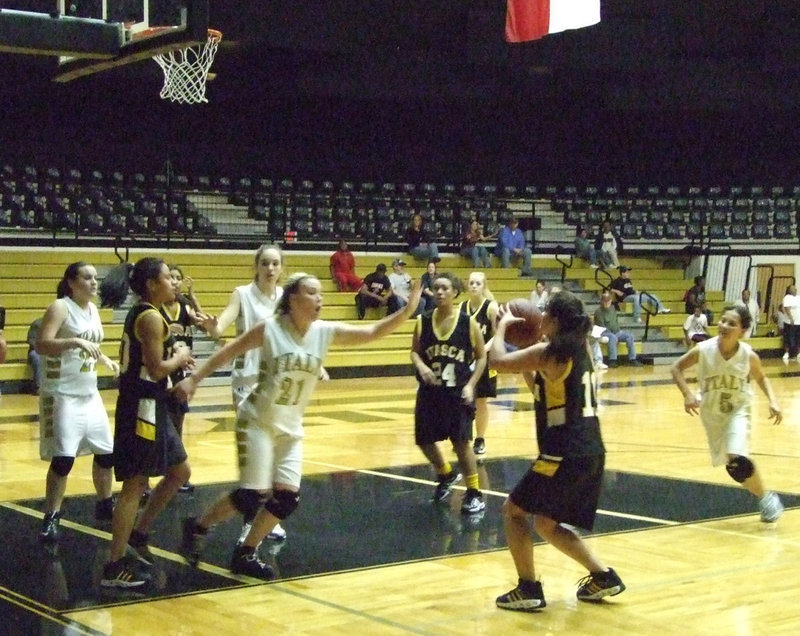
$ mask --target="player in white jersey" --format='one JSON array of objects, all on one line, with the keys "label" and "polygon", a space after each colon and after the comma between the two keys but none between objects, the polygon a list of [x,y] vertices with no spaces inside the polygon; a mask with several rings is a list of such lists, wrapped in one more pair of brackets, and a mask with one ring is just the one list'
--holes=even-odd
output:
[{"label": "player in white jersey", "polygon": [[242,424],[237,433],[240,473],[239,487],[219,500],[200,517],[186,519],[181,550],[192,565],[197,564],[209,528],[237,513],[254,516],[253,525],[243,543],[235,549],[231,563],[232,572],[267,579],[274,578],[274,571],[259,559],[255,548],[273,527],[292,513],[298,505],[302,463],[303,413],[318,379],[324,356],[331,344],[348,345],[363,344],[391,333],[413,314],[420,300],[421,290],[419,283],[415,283],[408,304],[399,311],[369,325],[355,326],[345,323],[318,320],[322,307],[321,283],[313,276],[299,272],[289,278],[276,310],[276,315],[257,325],[212,355],[207,362],[175,387],[176,394],[190,400],[199,384],[204,378],[246,351],[256,349],[260,351],[261,361],[257,385],[241,408]]},{"label": "player in white jersey", "polygon": [[[256,271],[252,283],[234,288],[227,305],[219,317],[209,316],[199,324],[214,340],[219,340],[230,325],[235,323],[237,337],[248,331],[256,324],[273,315],[277,304],[284,290],[277,284],[283,271],[283,258],[281,249],[277,246],[264,244],[256,251],[254,263]],[[238,417],[239,408],[251,393],[257,382],[260,356],[259,350],[254,349],[234,358],[231,376],[233,405]],[[269,535],[270,539],[279,541],[285,539],[286,533],[279,523]],[[245,516],[240,542],[249,531],[252,519]]]},{"label": "player in white jersey", "polygon": [[[759,472],[750,457],[749,446],[750,412],[753,393],[750,383],[751,378],[759,385],[769,401],[769,417],[778,425],[782,419],[782,413],[768,378],[764,374],[759,357],[749,344],[740,341],[750,328],[752,317],[744,306],[727,307],[718,322],[719,335],[699,343],[675,362],[672,367],[672,376],[683,394],[685,411],[692,415],[699,413],[706,431],[713,466],[725,464],[727,472],[734,480],[740,483],[758,499],[761,511],[761,521],[774,522],[782,515],[783,506],[776,492],[766,490]],[[684,374],[687,369],[697,364],[697,378],[700,389],[699,395],[689,387]]]},{"label": "player in white jersey", "polygon": [[[234,288],[227,305],[219,317],[213,316],[202,322],[202,326],[213,339],[219,340],[230,325],[235,323],[237,337],[248,331],[257,323],[274,314],[276,306],[283,292],[282,288],[277,284],[283,271],[283,262],[282,253],[279,247],[270,245],[261,245],[255,255],[255,264],[256,272],[252,283]],[[259,355],[258,350],[251,350],[235,359],[232,374],[232,390],[234,406],[237,410],[255,386],[258,377]]]},{"label": "player in white jersey", "polygon": [[63,500],[68,477],[77,455],[94,454],[92,476],[98,499],[95,510],[97,520],[106,521],[111,519],[113,506],[111,497],[113,456],[113,440],[107,413],[97,387],[96,363],[101,363],[118,375],[120,366],[101,352],[100,345],[103,339],[103,329],[97,307],[92,301],[97,292],[97,272],[93,266],[84,262],[76,262],[68,266],[57,288],[57,298],[46,311],[35,347],[37,352],[44,356],[45,375],[40,391],[40,458],[50,462],[46,480],[45,512],[40,538],[44,542],[51,543],[57,541]]}]

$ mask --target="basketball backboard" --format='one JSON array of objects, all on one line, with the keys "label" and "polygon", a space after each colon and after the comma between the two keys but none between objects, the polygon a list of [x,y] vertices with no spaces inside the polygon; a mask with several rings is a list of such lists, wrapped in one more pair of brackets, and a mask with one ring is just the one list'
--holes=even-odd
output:
[{"label": "basketball backboard", "polygon": [[156,55],[206,40],[209,14],[208,0],[58,0],[63,15],[77,14],[88,19],[99,19],[123,25],[123,41],[117,54],[108,60],[62,57],[54,80],[64,82],[119,66],[152,58]]},{"label": "basketball backboard", "polygon": [[0,8],[0,51],[30,55],[51,55],[60,58],[54,80],[63,82],[125,64],[151,58],[155,55],[206,40],[209,14],[208,0],[22,0],[10,4],[20,8]]}]

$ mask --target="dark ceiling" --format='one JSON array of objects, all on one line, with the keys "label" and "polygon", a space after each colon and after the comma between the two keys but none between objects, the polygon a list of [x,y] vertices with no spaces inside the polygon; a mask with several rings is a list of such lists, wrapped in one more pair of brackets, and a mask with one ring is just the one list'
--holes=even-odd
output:
[{"label": "dark ceiling", "polygon": [[212,70],[218,75],[208,88],[209,105],[177,106],[159,101],[160,69],[149,61],[61,85],[51,83],[52,59],[0,55],[0,96],[6,127],[0,134],[18,152],[84,156],[84,160],[151,164],[169,157],[188,170],[250,170],[339,175],[371,173],[389,177],[531,181],[575,179],[626,182],[646,180],[787,180],[797,172],[797,118],[800,95],[800,5],[794,0],[717,0],[710,2],[655,0],[603,0],[600,25],[510,47],[503,40],[505,0],[254,0],[222,2],[211,0],[211,24],[226,35]]}]

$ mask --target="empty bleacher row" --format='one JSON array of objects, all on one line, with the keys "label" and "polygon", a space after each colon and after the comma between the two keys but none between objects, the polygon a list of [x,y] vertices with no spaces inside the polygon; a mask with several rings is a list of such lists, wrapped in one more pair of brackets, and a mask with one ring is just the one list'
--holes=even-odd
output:
[{"label": "empty bleacher row", "polygon": [[155,174],[90,171],[4,164],[0,170],[0,230],[18,229],[91,235],[214,237],[229,239],[294,240],[300,242],[331,241],[340,236],[355,242],[393,248],[400,242],[413,214],[423,215],[428,233],[452,252],[458,247],[464,224],[476,218],[490,234],[512,216],[551,218],[558,240],[538,242],[543,252],[565,241],[563,229],[579,226],[594,227],[609,219],[625,242],[641,248],[677,248],[693,242],[797,241],[800,187],[625,187],[529,186],[341,181],[255,177],[189,176],[167,172]]},{"label": "empty bleacher row", "polygon": [[[105,175],[97,169],[85,174],[74,168],[63,171],[52,167],[44,170],[28,165],[18,169],[7,163],[0,171],[0,227],[120,234],[215,234],[215,224],[227,221],[212,207],[201,209],[192,197],[202,193],[223,196],[228,205],[219,207],[226,213],[232,206],[246,210],[248,218],[256,222],[261,233],[274,239],[293,233],[297,239],[347,237],[385,243],[400,242],[413,214],[422,214],[432,235],[446,244],[456,244],[460,238],[462,218],[478,218],[488,228],[504,223],[509,213],[495,186],[444,186],[345,181],[337,185],[330,181],[283,180],[195,176],[160,174],[149,177],[140,172],[127,176],[118,171]],[[510,197],[515,194],[515,188],[505,188],[501,196]]]},{"label": "empty bleacher row", "polygon": [[574,226],[594,227],[609,219],[624,240],[646,239],[651,241],[662,240],[682,242],[709,240],[734,242],[739,241],[779,239],[789,241],[798,239],[798,212],[800,208],[800,186],[789,188],[778,186],[767,188],[756,186],[745,188],[737,186],[726,188],[716,186],[707,188],[693,187],[688,188],[651,186],[647,188],[632,187],[621,189],[614,187],[565,188],[551,193],[553,210],[564,215],[565,223]]},{"label": "empty bleacher row", "polygon": [[36,229],[57,232],[123,235],[142,235],[176,233],[213,233],[214,229],[182,192],[168,190],[165,183],[154,182],[148,185],[144,180],[125,181],[120,173],[113,173],[118,176],[107,181],[98,170],[85,177],[78,169],[71,169],[63,173],[54,167],[40,173],[34,166],[27,166],[18,171],[8,164],[0,168],[0,228]]}]

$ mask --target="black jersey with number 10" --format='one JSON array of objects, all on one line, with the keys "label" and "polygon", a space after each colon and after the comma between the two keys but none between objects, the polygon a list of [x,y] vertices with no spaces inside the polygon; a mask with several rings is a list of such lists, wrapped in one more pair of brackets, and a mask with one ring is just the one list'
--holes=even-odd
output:
[{"label": "black jersey with number 10", "polygon": [[561,457],[595,456],[604,453],[604,449],[597,414],[596,380],[588,350],[582,349],[568,364],[563,376],[554,380],[545,378],[541,372],[536,375],[534,395],[538,445],[541,453]]}]

